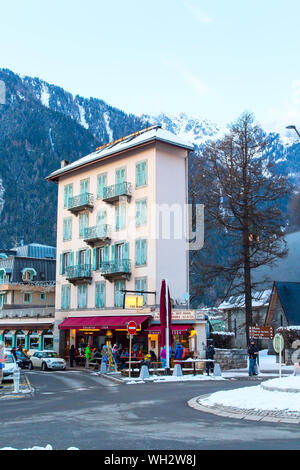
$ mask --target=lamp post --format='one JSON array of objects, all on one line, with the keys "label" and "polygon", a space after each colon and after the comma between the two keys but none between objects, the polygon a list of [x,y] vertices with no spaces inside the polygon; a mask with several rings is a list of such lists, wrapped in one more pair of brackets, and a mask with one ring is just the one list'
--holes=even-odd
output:
[{"label": "lamp post", "polygon": [[285,127],[287,128],[285,129],[294,130],[297,134],[300,139],[300,134],[295,125],[290,125]]}]

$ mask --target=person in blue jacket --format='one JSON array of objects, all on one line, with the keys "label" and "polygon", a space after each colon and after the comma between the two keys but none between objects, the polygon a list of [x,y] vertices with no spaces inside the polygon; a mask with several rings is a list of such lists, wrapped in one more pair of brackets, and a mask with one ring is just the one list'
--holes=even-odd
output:
[{"label": "person in blue jacket", "polygon": [[174,354],[174,359],[182,359],[183,352],[183,348],[181,344],[179,343],[178,343],[175,349]]}]

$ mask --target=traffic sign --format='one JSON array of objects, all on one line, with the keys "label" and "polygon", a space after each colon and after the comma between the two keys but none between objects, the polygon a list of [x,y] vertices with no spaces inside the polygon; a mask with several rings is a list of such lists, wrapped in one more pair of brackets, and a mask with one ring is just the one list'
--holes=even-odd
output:
[{"label": "traffic sign", "polygon": [[282,335],[278,333],[274,336],[273,343],[274,350],[278,353],[281,353],[283,351],[284,347],[284,339]]},{"label": "traffic sign", "polygon": [[127,326],[128,333],[131,335],[134,335],[136,333],[137,327],[136,323],[134,321],[130,321]]}]

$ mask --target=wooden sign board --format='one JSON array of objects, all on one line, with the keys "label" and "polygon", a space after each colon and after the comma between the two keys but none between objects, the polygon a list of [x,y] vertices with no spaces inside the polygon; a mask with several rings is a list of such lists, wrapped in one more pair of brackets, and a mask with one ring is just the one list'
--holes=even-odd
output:
[{"label": "wooden sign board", "polygon": [[139,308],[143,308],[144,299],[143,296],[137,295],[126,295],[125,300],[125,308],[132,309]]},{"label": "wooden sign board", "polygon": [[274,335],[274,331],[273,327],[257,326],[253,327],[249,327],[249,337],[255,339],[273,339]]}]

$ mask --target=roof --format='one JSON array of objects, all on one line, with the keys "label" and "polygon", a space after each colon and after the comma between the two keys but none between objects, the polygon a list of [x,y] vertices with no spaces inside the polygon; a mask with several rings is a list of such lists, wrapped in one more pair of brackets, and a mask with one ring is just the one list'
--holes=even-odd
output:
[{"label": "roof", "polygon": [[98,148],[96,151],[69,164],[64,167],[53,172],[46,178],[49,180],[56,180],[63,174],[77,169],[85,165],[94,163],[102,159],[124,151],[129,150],[137,146],[148,143],[158,141],[184,148],[188,150],[194,150],[194,145],[170,132],[161,128],[161,126],[152,126],[124,137]]},{"label": "roof", "polygon": [[[245,298],[244,294],[239,296],[235,296],[230,297],[224,301],[219,305],[218,309],[223,310],[228,310],[232,309],[245,308]],[[272,291],[270,289],[262,291],[252,291],[252,307],[254,308],[266,306],[268,305]]]},{"label": "roof", "polygon": [[279,298],[287,320],[290,325],[300,325],[300,282],[275,282],[274,285],[278,294]]}]

